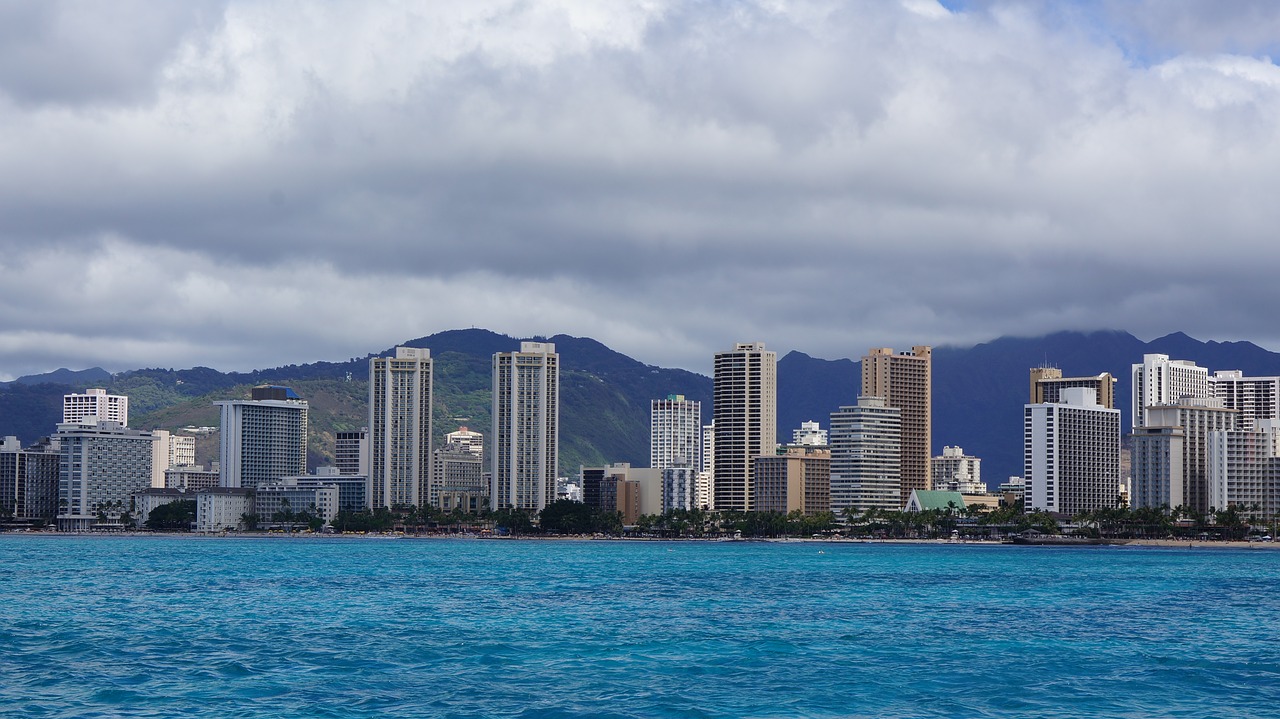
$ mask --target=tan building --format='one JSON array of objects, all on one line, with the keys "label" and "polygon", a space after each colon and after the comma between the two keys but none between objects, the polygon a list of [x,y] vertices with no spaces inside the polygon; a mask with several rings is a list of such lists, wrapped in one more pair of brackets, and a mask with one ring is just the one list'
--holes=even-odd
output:
[{"label": "tan building", "polygon": [[884,398],[887,407],[901,410],[901,436],[900,473],[901,489],[900,506],[905,506],[912,490],[927,490],[931,488],[930,474],[931,452],[931,346],[914,346],[911,352],[895,352],[890,348],[873,348],[861,361],[862,385],[861,396]]},{"label": "tan building", "polygon": [[732,351],[716,353],[714,360],[714,509],[721,511],[750,511],[754,510],[753,483],[754,458],[774,451],[776,446],[776,353],[766,350],[764,343],[738,343]]},{"label": "tan building", "polygon": [[756,511],[764,512],[769,511],[789,513],[798,509],[808,515],[831,511],[830,481],[831,477],[831,454],[830,450],[808,447],[788,447],[783,454],[757,457],[755,461],[755,481]]},{"label": "tan building", "polygon": [[1061,369],[1052,367],[1040,367],[1030,369],[1030,387],[1029,404],[1060,403],[1062,389],[1078,387],[1093,389],[1099,405],[1109,409],[1115,409],[1115,390],[1116,378],[1106,372],[1090,377],[1063,377]]}]

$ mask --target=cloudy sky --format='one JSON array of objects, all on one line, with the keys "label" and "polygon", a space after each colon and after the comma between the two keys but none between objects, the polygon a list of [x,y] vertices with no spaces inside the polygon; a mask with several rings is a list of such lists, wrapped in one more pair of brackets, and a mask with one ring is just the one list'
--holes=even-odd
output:
[{"label": "cloudy sky", "polygon": [[897,0],[463,0],[459,2],[64,1],[0,2],[0,380],[61,367],[211,366],[227,371],[356,356],[439,330],[476,326],[516,335],[563,333],[594,337],[647,363],[708,371],[711,353],[745,340],[830,358],[861,355],[868,346],[971,344],[1008,334],[1035,335],[1062,329],[1125,329],[1147,339],[1179,329],[1202,339],[1246,339],[1279,350],[1280,72],[1280,10],[1269,0],[1036,2]]}]

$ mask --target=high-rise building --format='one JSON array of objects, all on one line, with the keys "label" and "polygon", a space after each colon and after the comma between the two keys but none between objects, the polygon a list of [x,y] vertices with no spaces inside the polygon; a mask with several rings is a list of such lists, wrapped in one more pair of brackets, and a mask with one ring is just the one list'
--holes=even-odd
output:
[{"label": "high-rise building", "polygon": [[[1224,407],[1220,399],[1186,397],[1174,404],[1149,407],[1145,410],[1145,429],[1178,428],[1182,435],[1182,503],[1200,512],[1207,512],[1210,508],[1208,469],[1208,441],[1211,432],[1237,429],[1238,411]],[[1170,501],[1176,501],[1176,491],[1170,490]],[[1134,506],[1159,506],[1145,501]]]},{"label": "high-rise building", "polygon": [[714,359],[714,504],[717,511],[752,511],[754,507],[753,496],[754,458],[773,453],[776,446],[776,353],[766,350],[764,343],[737,343],[732,351],[717,353]]},{"label": "high-rise building", "polygon": [[1061,369],[1053,367],[1040,367],[1030,369],[1030,404],[1059,403],[1062,389],[1073,387],[1083,387],[1095,390],[1098,403],[1104,407],[1115,409],[1115,390],[1116,378],[1106,372],[1090,377],[1063,377]]},{"label": "high-rise building", "polygon": [[674,510],[688,510],[698,508],[696,502],[696,479],[698,472],[688,465],[673,465],[662,469],[662,501],[661,506],[663,512]]},{"label": "high-rise building", "polygon": [[57,515],[60,447],[56,438],[45,438],[33,446],[23,448],[17,437],[8,436],[0,440],[0,509],[19,520],[51,520]]},{"label": "high-rise building", "polygon": [[650,467],[660,470],[680,464],[689,467],[699,467],[702,462],[701,405],[699,401],[686,399],[684,395],[672,394],[663,399],[651,400],[650,453]]},{"label": "high-rise building", "polygon": [[481,433],[468,431],[464,428],[459,432],[465,432],[465,436],[458,433],[451,433],[446,437],[464,441],[450,441],[434,451],[433,481],[437,484],[433,493],[438,499],[438,507],[447,511],[458,509],[468,512],[477,512],[489,506],[489,486],[484,477],[483,454],[483,439]]},{"label": "high-rise building", "polygon": [[1239,411],[1239,428],[1243,430],[1253,430],[1261,420],[1280,420],[1280,377],[1247,377],[1239,370],[1215,371],[1209,379],[1210,395],[1223,401],[1225,407]]},{"label": "high-rise building", "polygon": [[383,508],[424,506],[431,503],[432,432],[433,366],[429,349],[396,347],[394,357],[369,359],[369,406],[370,506]]},{"label": "high-rise building", "polygon": [[340,474],[350,476],[369,476],[369,466],[368,427],[355,431],[344,431],[335,433],[335,443],[334,464]]},{"label": "high-rise building", "polygon": [[471,430],[466,426],[461,426],[458,430],[445,434],[445,440],[446,444],[454,445],[476,456],[483,456],[484,450],[484,435],[480,432]]},{"label": "high-rise building", "polygon": [[830,480],[830,510],[839,515],[847,509],[862,510],[870,508],[900,510],[905,506],[901,493],[902,409],[889,407],[881,397],[858,397],[855,406],[843,406],[831,414],[829,432],[831,457]]},{"label": "high-rise building", "polygon": [[960,446],[944,446],[942,455],[933,457],[931,463],[931,476],[933,485],[936,490],[958,492],[965,494],[974,494],[985,493],[987,489],[981,478],[981,458],[966,455]]},{"label": "high-rise building", "polygon": [[931,442],[931,393],[932,387],[931,346],[916,346],[909,352],[895,352],[890,348],[873,348],[861,360],[862,396],[883,398],[886,406],[901,410],[901,487],[898,507],[904,507],[912,490],[929,490],[931,486],[930,476]]},{"label": "high-rise building", "polygon": [[1071,515],[1116,506],[1120,483],[1120,411],[1097,404],[1095,391],[1087,387],[1063,388],[1059,403],[1026,404],[1024,408],[1024,504],[1028,511],[1038,509]]},{"label": "high-rise building", "polygon": [[60,531],[85,531],[100,523],[102,517],[115,518],[128,509],[131,495],[151,487],[154,436],[151,432],[129,429],[117,422],[86,419],[79,422],[59,424],[56,437],[60,448],[57,525]]},{"label": "high-rise building", "polygon": [[64,394],[63,409],[63,423],[77,423],[92,418],[104,421],[116,422],[122,426],[128,427],[128,396],[108,394],[106,389],[92,388],[81,394]]},{"label": "high-rise building", "polygon": [[792,446],[817,447],[826,447],[829,443],[829,439],[827,430],[822,429],[817,421],[803,421],[799,429],[793,430]]},{"label": "high-rise building", "polygon": [[831,452],[824,448],[813,446],[791,446],[774,455],[757,457],[755,461],[755,483],[756,511],[788,513],[799,510],[809,516],[831,511]]},{"label": "high-rise building", "polygon": [[552,342],[522,342],[519,351],[494,353],[492,363],[492,432],[490,436],[491,489],[490,494],[491,509],[507,507],[539,511],[555,500],[558,460],[559,398],[559,357]]},{"label": "high-rise building", "polygon": [[1261,419],[1250,429],[1210,431],[1208,442],[1208,477],[1210,506],[1219,510],[1233,507],[1254,519],[1272,519],[1280,512],[1280,420]]},{"label": "high-rise building", "polygon": [[215,402],[221,411],[220,459],[220,486],[251,489],[287,476],[306,474],[308,427],[308,404],[290,388],[275,386],[261,386],[253,388],[250,400],[230,400]]},{"label": "high-rise building", "polygon": [[1134,429],[1144,426],[1145,417],[1144,410],[1149,407],[1174,404],[1185,398],[1206,398],[1211,396],[1208,381],[1208,370],[1188,360],[1171,360],[1167,354],[1145,354],[1142,363],[1132,364],[1132,410],[1131,421]]},{"label": "high-rise building", "polygon": [[1134,508],[1172,508],[1185,505],[1184,450],[1185,437],[1181,426],[1162,427],[1150,426],[1136,429],[1130,436],[1130,488],[1129,505]]},{"label": "high-rise building", "polygon": [[175,435],[166,430],[157,429],[152,431],[156,438],[153,448],[152,478],[151,487],[155,489],[166,489],[165,474],[166,470],[172,467],[195,465],[195,437],[183,435]]},{"label": "high-rise building", "polygon": [[714,473],[715,451],[715,424],[714,419],[711,423],[702,427],[702,465],[695,479],[694,502],[697,508],[708,510],[714,510]]}]

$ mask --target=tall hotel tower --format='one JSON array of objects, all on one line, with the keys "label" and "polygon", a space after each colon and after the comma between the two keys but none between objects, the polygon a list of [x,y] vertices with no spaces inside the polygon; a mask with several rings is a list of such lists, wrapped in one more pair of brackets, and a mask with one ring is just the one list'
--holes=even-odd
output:
[{"label": "tall hotel tower", "polygon": [[93,388],[82,394],[64,394],[63,413],[63,423],[76,423],[91,417],[99,420],[116,422],[125,427],[128,427],[128,397],[120,395],[109,395],[105,389]]},{"label": "tall hotel tower", "polygon": [[776,353],[766,350],[763,343],[737,343],[732,351],[717,353],[714,359],[714,508],[719,511],[753,511],[754,461],[757,456],[774,454],[776,443]]},{"label": "tall hotel tower", "polygon": [[905,506],[913,490],[931,490],[930,472],[931,464],[931,346],[914,346],[912,351],[895,353],[891,348],[873,348],[861,361],[862,386],[861,397],[883,397],[886,406],[901,409],[900,506]]},{"label": "tall hotel tower", "polygon": [[369,445],[370,459],[369,502],[371,507],[424,506],[431,501],[433,365],[429,350],[424,348],[397,347],[393,358],[371,358],[369,376]]},{"label": "tall hotel tower", "polygon": [[291,389],[277,386],[260,386],[252,389],[252,400],[234,400],[215,402],[221,409],[220,485],[224,487],[254,488],[286,477],[305,475],[306,469],[308,426],[308,404]]},{"label": "tall hotel tower", "polygon": [[1208,370],[1188,360],[1171,360],[1167,354],[1145,354],[1142,363],[1132,364],[1132,406],[1131,423],[1134,430],[1145,426],[1146,417],[1144,410],[1149,407],[1176,404],[1183,399],[1192,398],[1200,399],[1212,396],[1208,376]]},{"label": "tall hotel tower", "polygon": [[558,460],[559,364],[554,344],[541,342],[522,342],[520,351],[495,353],[492,362],[492,385],[491,482],[490,501],[492,510],[507,507],[539,511],[555,501]]},{"label": "tall hotel tower", "polygon": [[680,464],[698,471],[702,466],[701,405],[699,401],[686,399],[683,395],[670,395],[664,400],[651,400],[651,443],[650,468],[661,470]]}]

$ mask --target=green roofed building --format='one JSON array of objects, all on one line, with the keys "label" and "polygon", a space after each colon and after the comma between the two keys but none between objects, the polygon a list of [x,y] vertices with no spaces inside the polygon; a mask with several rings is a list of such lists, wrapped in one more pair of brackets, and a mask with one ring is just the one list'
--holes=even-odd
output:
[{"label": "green roofed building", "polygon": [[906,512],[917,512],[927,510],[941,510],[949,508],[956,510],[965,508],[966,504],[964,498],[960,492],[950,491],[924,490],[912,490],[905,508]]}]

